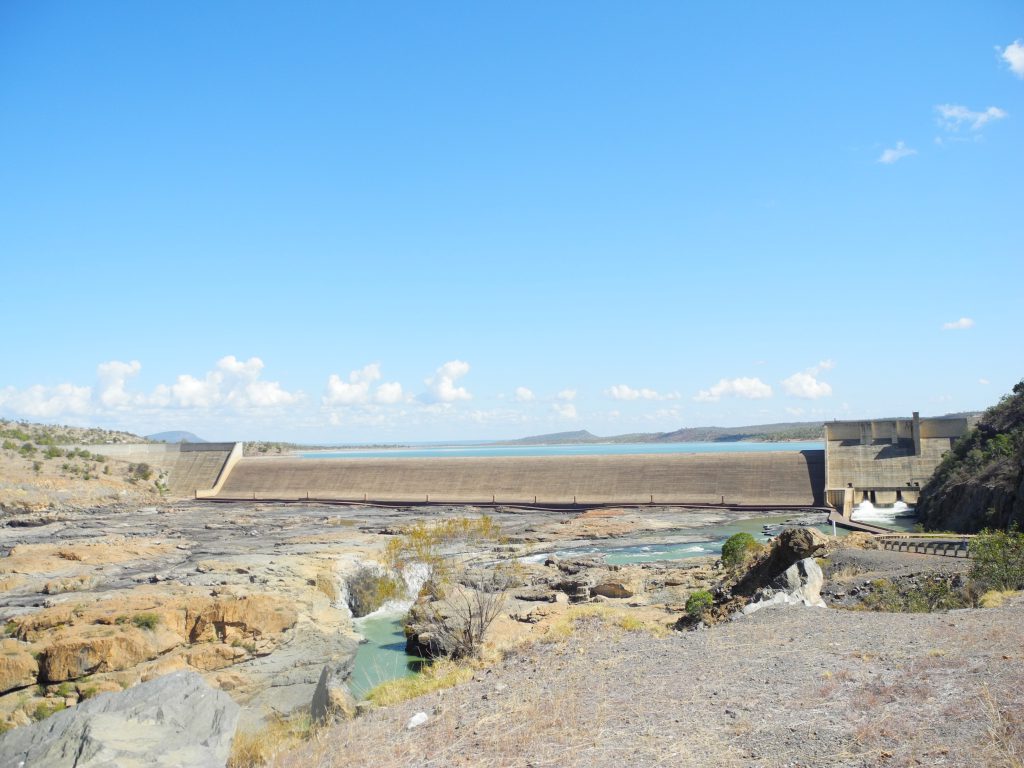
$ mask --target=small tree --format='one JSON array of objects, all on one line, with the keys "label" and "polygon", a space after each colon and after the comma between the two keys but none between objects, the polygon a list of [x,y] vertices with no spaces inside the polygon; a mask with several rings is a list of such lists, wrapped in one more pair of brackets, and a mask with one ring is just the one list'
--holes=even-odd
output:
[{"label": "small tree", "polygon": [[721,556],[723,565],[731,569],[743,564],[750,555],[759,551],[762,547],[750,533],[741,532],[733,535],[723,544]]},{"label": "small tree", "polygon": [[502,541],[500,529],[489,516],[484,515],[479,518],[452,518],[431,524],[418,523],[406,529],[403,534],[390,540],[384,553],[387,564],[397,570],[416,564],[426,567],[428,574],[420,594],[434,599],[414,609],[414,623],[425,625],[424,629],[434,638],[438,648],[455,658],[478,656],[481,650],[486,631],[503,609],[507,592],[516,579],[516,563],[499,563],[484,569],[467,570],[459,561],[459,551],[467,545],[481,546]]},{"label": "small tree", "polygon": [[695,619],[703,619],[713,606],[713,596],[708,590],[697,590],[689,595],[685,607],[687,614]]},{"label": "small tree", "polygon": [[1016,530],[1004,531],[994,531],[986,530],[973,538],[969,545],[971,560],[970,578],[992,589],[1009,590],[1024,589],[1024,535]]}]

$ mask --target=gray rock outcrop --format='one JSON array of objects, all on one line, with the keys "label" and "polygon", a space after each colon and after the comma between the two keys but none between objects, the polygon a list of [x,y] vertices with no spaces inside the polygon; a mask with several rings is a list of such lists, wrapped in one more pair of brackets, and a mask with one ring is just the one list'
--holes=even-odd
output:
[{"label": "gray rock outcrop", "polygon": [[810,607],[827,607],[820,593],[825,578],[820,567],[813,558],[806,558],[793,564],[772,581],[771,585],[759,591],[757,595],[759,599],[744,606],[741,612],[745,616],[767,607],[782,605],[804,605]]},{"label": "gray rock outcrop", "polygon": [[325,665],[322,671],[310,705],[310,713],[312,721],[316,724],[325,724],[336,720],[349,719],[355,716],[356,710],[356,702],[343,683],[343,678],[339,676],[337,668],[331,665]]},{"label": "gray rock outcrop", "polygon": [[187,766],[194,768],[222,768],[226,764],[240,709],[227,694],[212,688],[196,672],[175,672],[117,693],[102,694],[35,724],[15,729],[0,737],[0,768],[129,768]]},{"label": "gray rock outcrop", "polygon": [[829,541],[823,534],[812,528],[787,528],[772,542],[770,551],[766,556],[756,562],[731,590],[734,596],[751,596],[758,590],[770,585],[795,563],[810,558],[819,550],[827,546]]}]

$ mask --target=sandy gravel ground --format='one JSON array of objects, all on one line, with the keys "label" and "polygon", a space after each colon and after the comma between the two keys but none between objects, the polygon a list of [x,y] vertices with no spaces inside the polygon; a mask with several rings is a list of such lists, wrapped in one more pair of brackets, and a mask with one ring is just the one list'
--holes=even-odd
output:
[{"label": "sandy gravel ground", "polygon": [[[817,608],[769,609],[716,628],[659,638],[592,620],[580,624],[568,639],[532,645],[477,676],[471,683],[376,712],[325,731],[300,750],[279,760],[277,766],[586,766],[590,768],[636,766],[1020,766],[1024,750],[1024,669],[1020,631],[1024,602],[1019,596],[1001,607],[936,614],[884,614]],[[429,714],[428,722],[412,731],[404,726],[420,710]]]}]

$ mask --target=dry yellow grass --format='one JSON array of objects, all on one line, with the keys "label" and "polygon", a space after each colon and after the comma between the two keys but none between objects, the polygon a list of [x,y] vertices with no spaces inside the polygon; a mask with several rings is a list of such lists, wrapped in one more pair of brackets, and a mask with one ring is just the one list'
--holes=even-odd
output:
[{"label": "dry yellow grass", "polygon": [[259,730],[248,732],[240,731],[235,735],[226,768],[260,768],[278,756],[296,747],[303,742],[308,740],[314,731],[309,714],[305,714],[286,719],[282,718],[272,720]]},{"label": "dry yellow grass", "polygon": [[990,590],[982,595],[979,600],[979,606],[985,608],[997,608],[1003,605],[1008,599],[1021,594],[1021,591],[1015,590]]},{"label": "dry yellow grass", "polygon": [[383,682],[369,691],[366,698],[377,706],[388,706],[466,682],[472,678],[475,670],[482,662],[476,664],[447,661],[438,661],[426,667],[418,674]]},{"label": "dry yellow grass", "polygon": [[656,637],[663,637],[669,635],[670,629],[668,625],[637,615],[636,609],[599,604],[585,604],[573,606],[549,625],[545,634],[538,639],[542,642],[550,643],[564,641],[573,634],[579,622],[590,619],[594,619],[623,630],[636,632],[641,631],[646,632]]}]

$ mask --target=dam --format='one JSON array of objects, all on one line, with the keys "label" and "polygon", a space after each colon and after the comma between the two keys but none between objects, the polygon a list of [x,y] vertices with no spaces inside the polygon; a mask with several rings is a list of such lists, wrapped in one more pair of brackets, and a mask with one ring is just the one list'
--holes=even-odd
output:
[{"label": "dam", "polygon": [[955,441],[974,425],[969,417],[922,418],[916,411],[910,418],[856,421],[833,421],[825,424],[826,454],[825,473],[826,501],[848,519],[855,504],[866,501],[879,505],[891,505],[899,501],[912,505],[916,503],[920,491]]},{"label": "dam", "polygon": [[966,417],[921,418],[916,412],[909,418],[830,422],[825,425],[825,449],[742,452],[424,457],[243,457],[242,443],[179,445],[93,446],[94,450],[131,461],[147,461],[166,469],[171,495],[218,501],[373,503],[394,506],[445,504],[535,506],[567,509],[591,506],[655,504],[665,506],[753,508],[828,508],[837,524],[854,526],[851,517],[854,505],[866,500],[874,504],[915,503],[920,490],[955,440],[972,426]]},{"label": "dam", "polygon": [[240,459],[215,495],[198,497],[225,499],[309,499],[356,502],[367,501],[395,504],[450,503],[558,506],[616,504],[704,505],[805,507],[824,503],[824,454],[823,450],[717,454],[672,454],[363,459],[264,457]]}]

